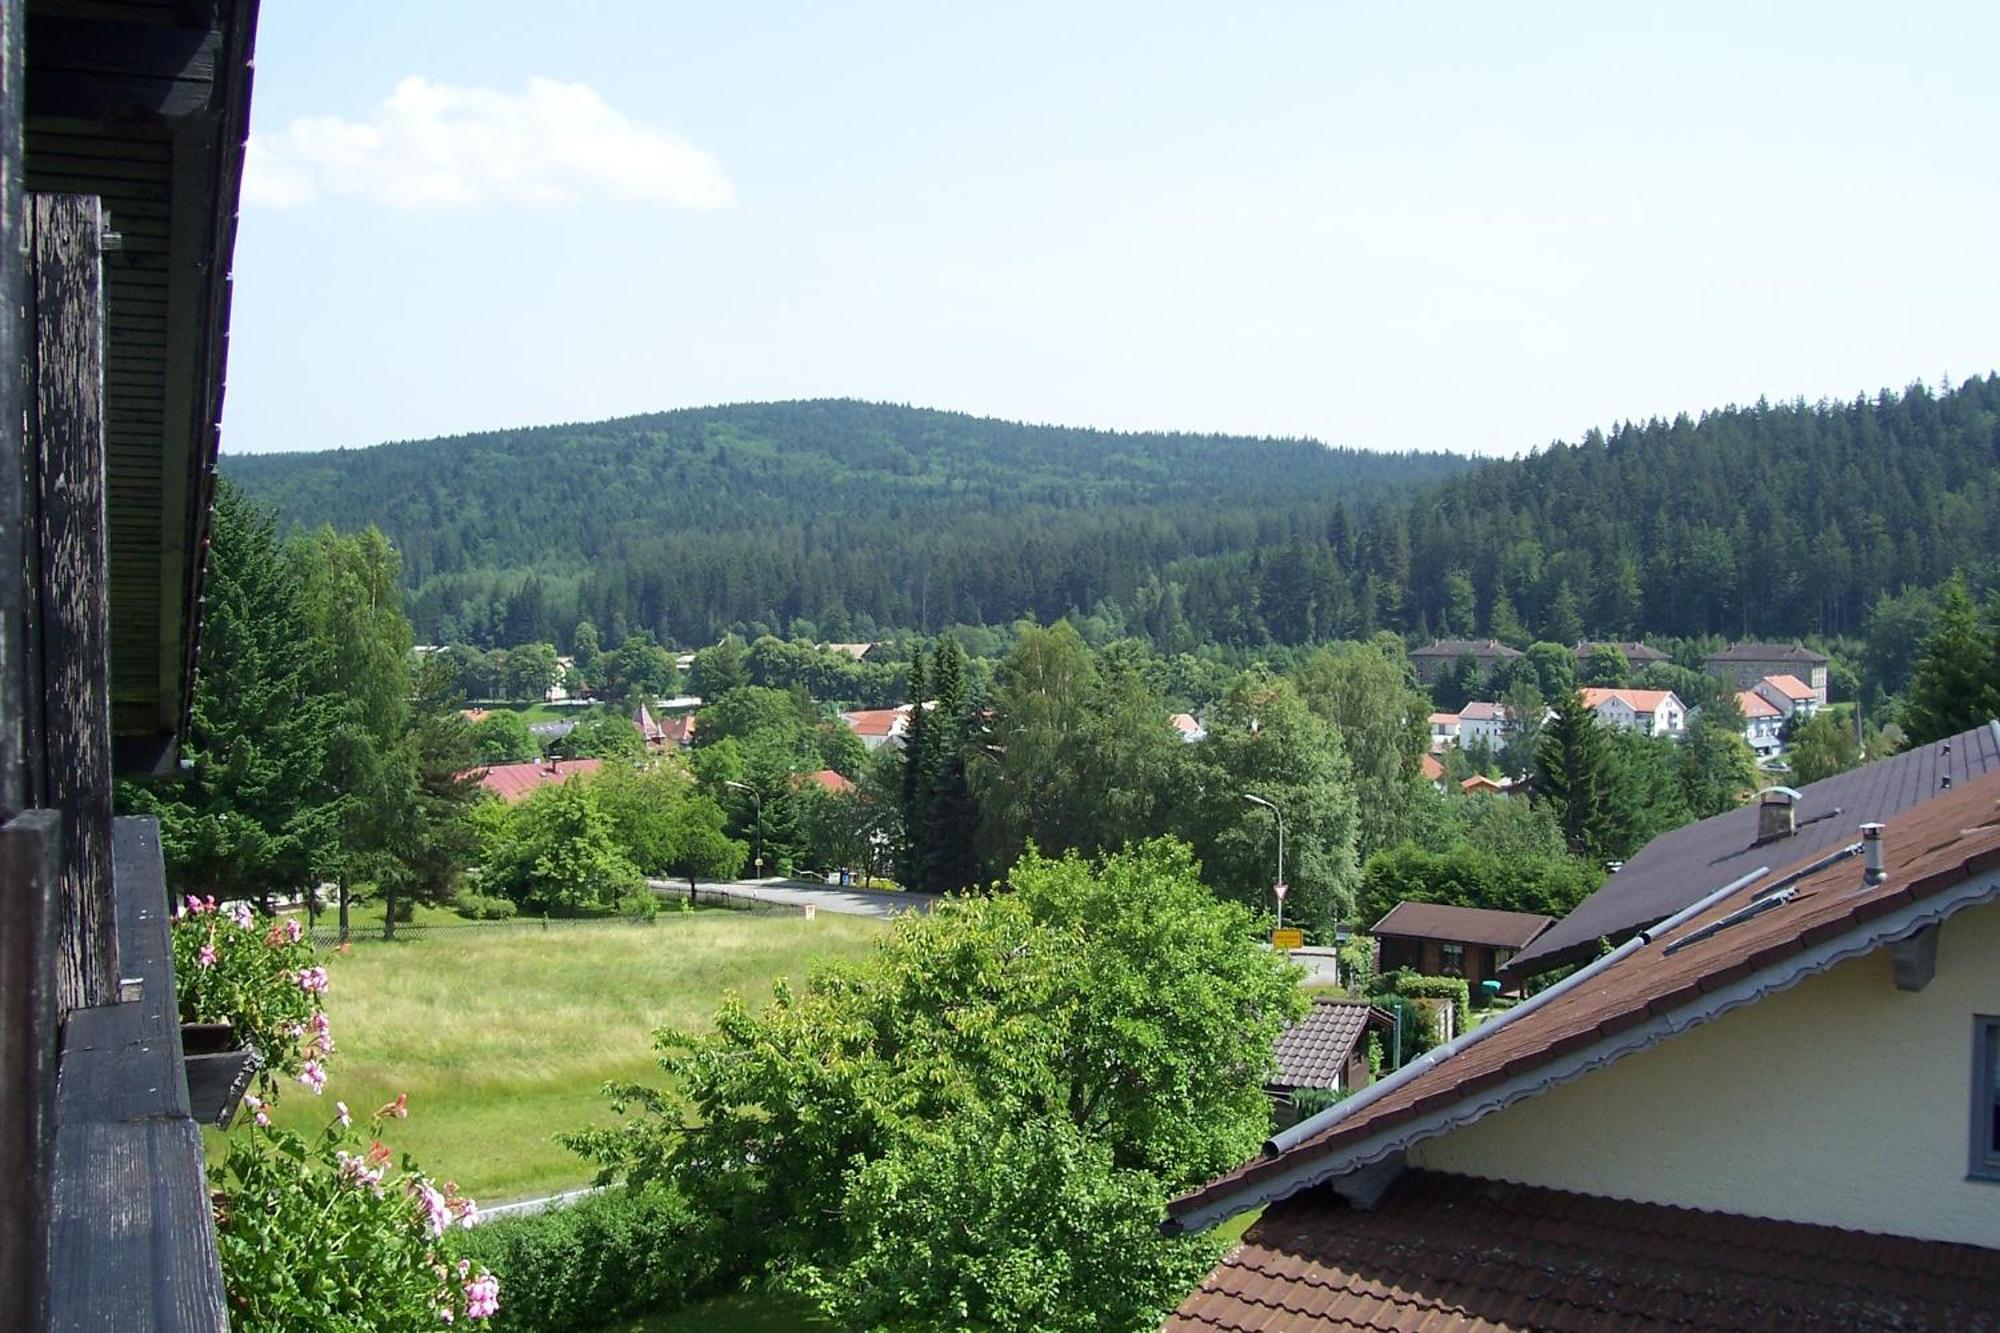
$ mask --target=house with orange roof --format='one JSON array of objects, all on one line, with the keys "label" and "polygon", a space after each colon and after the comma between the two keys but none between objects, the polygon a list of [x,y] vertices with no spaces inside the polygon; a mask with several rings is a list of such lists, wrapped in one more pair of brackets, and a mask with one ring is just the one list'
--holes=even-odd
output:
[{"label": "house with orange roof", "polygon": [[1192,744],[1204,740],[1208,734],[1198,719],[1189,713],[1182,712],[1170,715],[1169,723],[1184,742]]},{"label": "house with orange roof", "polygon": [[840,719],[861,741],[867,750],[872,751],[892,742],[899,745],[911,712],[910,706],[906,704],[893,708],[848,711],[840,714]]},{"label": "house with orange roof", "polygon": [[1759,694],[1749,689],[1736,693],[1737,704],[1745,719],[1744,737],[1759,758],[1776,753],[1781,744],[1778,733],[1785,716],[1783,711]]},{"label": "house with orange roof", "polygon": [[597,758],[583,758],[494,765],[478,770],[480,785],[510,805],[545,787],[562,784],[573,777],[590,775],[601,769],[603,761]]},{"label": "house with orange roof", "polygon": [[1429,739],[1429,748],[1432,753],[1440,753],[1452,746],[1459,744],[1461,732],[1460,714],[1452,712],[1432,712],[1428,717]]},{"label": "house with orange roof", "polygon": [[1595,712],[1600,722],[1608,726],[1637,731],[1642,735],[1678,739],[1684,736],[1686,728],[1686,707],[1674,692],[1661,690],[1587,687],[1581,691],[1585,704]]},{"label": "house with orange roof", "polygon": [[1751,687],[1753,692],[1777,709],[1785,720],[1797,713],[1803,718],[1811,716],[1824,701],[1812,687],[1794,675],[1781,674],[1762,678]]},{"label": "house with orange roof", "polygon": [[1884,823],[1849,824],[1838,847],[1788,855],[1777,842],[1748,873],[1717,862],[1736,846],[1730,814],[1699,824],[1717,843],[1699,897],[1566,978],[1268,1141],[1256,1157],[1169,1204],[1166,1230],[1188,1234],[1257,1208],[1262,1216],[1162,1326],[1167,1330],[1667,1328],[1690,1330],[1990,1329],[2000,1284],[2000,772],[1933,792]]}]

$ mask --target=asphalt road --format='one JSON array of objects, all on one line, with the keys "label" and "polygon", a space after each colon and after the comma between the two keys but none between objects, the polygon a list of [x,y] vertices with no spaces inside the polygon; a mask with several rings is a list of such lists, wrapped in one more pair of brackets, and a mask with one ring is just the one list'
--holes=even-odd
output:
[{"label": "asphalt road", "polygon": [[[715,893],[793,907],[813,906],[820,911],[888,918],[912,911],[928,912],[939,895],[912,892],[856,889],[796,880],[769,879],[733,881],[697,880],[700,894]],[[686,880],[651,879],[648,883],[655,889],[685,897]]]}]

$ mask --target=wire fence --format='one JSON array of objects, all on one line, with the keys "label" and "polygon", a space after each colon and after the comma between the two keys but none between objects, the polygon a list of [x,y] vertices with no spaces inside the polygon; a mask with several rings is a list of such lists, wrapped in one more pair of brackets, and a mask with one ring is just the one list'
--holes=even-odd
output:
[{"label": "wire fence", "polygon": [[[715,886],[672,885],[655,882],[654,891],[669,901],[655,917],[614,916],[578,917],[521,916],[500,920],[462,920],[447,922],[397,922],[393,928],[393,939],[415,941],[469,931],[515,930],[566,930],[580,928],[613,928],[644,929],[671,922],[684,914],[671,905],[676,901],[698,909],[718,909],[793,916],[806,914],[803,905],[770,901]],[[322,913],[318,921],[308,928],[308,936],[315,947],[334,947],[343,941],[337,922],[328,924],[330,914]],[[372,921],[349,929],[348,939],[375,939],[392,938],[385,923]]]}]

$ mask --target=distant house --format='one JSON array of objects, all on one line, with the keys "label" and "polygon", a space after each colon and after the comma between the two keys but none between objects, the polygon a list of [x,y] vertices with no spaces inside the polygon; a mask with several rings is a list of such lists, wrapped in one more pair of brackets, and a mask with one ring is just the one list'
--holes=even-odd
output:
[{"label": "distant house", "polygon": [[1552,924],[1555,918],[1542,915],[1407,901],[1399,903],[1370,929],[1379,950],[1378,967],[1384,972],[1406,967],[1423,975],[1463,977],[1474,989],[1487,979],[1497,977],[1500,967]]},{"label": "distant house", "polygon": [[575,660],[573,656],[558,656],[556,660],[558,668],[557,680],[544,691],[544,701],[551,703],[568,701],[572,696],[565,683],[570,674],[575,670]]},{"label": "distant house", "polygon": [[1588,663],[1600,647],[1615,648],[1620,652],[1635,673],[1650,666],[1672,662],[1669,655],[1638,641],[1599,641],[1581,640],[1574,645],[1573,652],[1580,663]]},{"label": "distant house", "polygon": [[1472,748],[1481,744],[1496,750],[1504,744],[1507,717],[1504,705],[1490,701],[1470,701],[1458,712],[1457,741],[1462,748]]},{"label": "distant house", "polygon": [[1828,703],[1827,682],[1828,657],[1796,643],[1789,646],[1759,643],[1747,643],[1732,646],[1709,656],[1705,661],[1706,673],[1733,681],[1739,689],[1752,689],[1763,678],[1788,675],[1796,677],[1812,689],[1818,707]]},{"label": "distant house", "polygon": [[833,769],[822,769],[800,777],[801,784],[810,783],[832,793],[838,794],[854,790],[855,784],[844,775]]},{"label": "distant house", "polygon": [[1410,659],[1418,679],[1426,685],[1434,684],[1455,665],[1461,656],[1471,656],[1477,664],[1482,679],[1489,677],[1496,665],[1522,657],[1521,652],[1495,640],[1472,640],[1444,639],[1410,652]]},{"label": "distant house", "polygon": [[1169,719],[1169,723],[1184,742],[1192,744],[1204,740],[1207,734],[1205,729],[1193,715],[1184,712],[1173,714]]},{"label": "distant house", "polygon": [[1762,678],[1752,686],[1752,692],[1777,709],[1783,718],[1789,719],[1795,712],[1809,718],[1824,702],[1816,689],[1789,673]]},{"label": "distant house", "polygon": [[1420,756],[1420,773],[1423,779],[1442,792],[1446,779],[1446,771],[1443,765],[1435,755],[1428,753]]},{"label": "distant house", "polygon": [[[1711,856],[1690,866],[1694,902],[1573,978],[1484,1023],[1441,1057],[1416,1063],[1276,1136],[1265,1152],[1168,1205],[1168,1232],[1194,1232],[1263,1206],[1263,1217],[1163,1326],[1171,1332],[1327,1329],[1991,1330],[2000,1262],[2000,774],[1929,790],[1905,813],[1861,831],[1860,852],[1761,849],[1769,873],[1750,883]],[[1850,814],[1837,820],[1842,845],[1858,833]]]},{"label": "distant house", "polygon": [[1603,724],[1653,737],[1668,737],[1677,740],[1684,736],[1686,727],[1686,707],[1673,691],[1585,687],[1581,692],[1586,706],[1592,709]]},{"label": "distant house", "polygon": [[1366,1038],[1372,1032],[1385,1036],[1394,1030],[1393,1016],[1363,1000],[1315,997],[1307,1014],[1280,1034],[1275,1045],[1276,1072],[1266,1089],[1283,1105],[1301,1091],[1350,1093],[1368,1085],[1371,1078]]},{"label": "distant house", "polygon": [[1754,691],[1744,690],[1736,695],[1737,703],[1745,719],[1744,736],[1754,752],[1761,757],[1776,753],[1780,746],[1778,732],[1785,715],[1783,711]]},{"label": "distant house", "polygon": [[688,713],[656,718],[646,705],[641,704],[632,717],[633,724],[650,749],[688,749],[692,744],[697,723],[696,715]]},{"label": "distant house", "polygon": [[1494,779],[1481,774],[1474,774],[1462,780],[1459,785],[1462,792],[1467,795],[1506,795],[1511,791],[1513,784],[1510,779]]},{"label": "distant house", "polygon": [[840,714],[840,719],[861,741],[867,750],[872,751],[890,743],[901,744],[901,739],[907,728],[911,707],[906,704],[895,708],[849,711]]},{"label": "distant house", "polygon": [[561,784],[573,777],[596,772],[603,764],[600,758],[552,760],[491,766],[479,771],[481,786],[497,795],[503,802],[514,803],[544,787]]},{"label": "distant house", "polygon": [[1434,753],[1439,753],[1451,746],[1460,744],[1461,726],[1460,713],[1434,712],[1429,715],[1429,749]]},{"label": "distant house", "polygon": [[821,651],[843,655],[857,662],[865,660],[869,652],[877,646],[873,643],[865,642],[857,643],[825,643],[818,645]]}]

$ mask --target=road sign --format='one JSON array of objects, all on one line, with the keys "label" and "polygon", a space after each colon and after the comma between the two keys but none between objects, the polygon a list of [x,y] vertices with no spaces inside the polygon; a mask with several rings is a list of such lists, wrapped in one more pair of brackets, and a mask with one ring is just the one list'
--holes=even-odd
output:
[{"label": "road sign", "polygon": [[1275,950],[1287,951],[1302,948],[1304,943],[1302,930],[1293,928],[1273,929],[1271,936],[1271,947]]},{"label": "road sign", "polygon": [[1284,882],[1279,882],[1274,885],[1274,892],[1277,898],[1281,900],[1285,897],[1290,886]]}]

